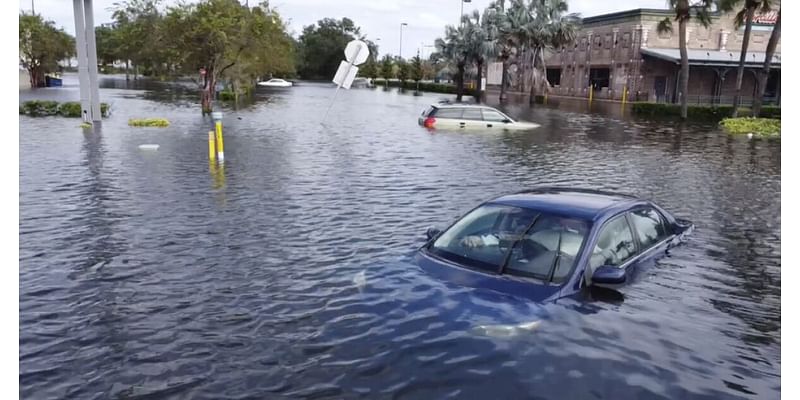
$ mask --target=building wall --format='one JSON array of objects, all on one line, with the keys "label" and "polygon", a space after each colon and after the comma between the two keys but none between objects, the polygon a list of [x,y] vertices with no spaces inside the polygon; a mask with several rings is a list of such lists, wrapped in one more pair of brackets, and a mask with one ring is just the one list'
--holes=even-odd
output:
[{"label": "building wall", "polygon": [[[609,86],[595,91],[595,98],[621,99],[624,87],[631,93],[653,100],[655,96],[654,92],[655,76],[667,77],[667,88],[670,100],[675,87],[675,71],[678,67],[671,63],[642,58],[639,48],[679,48],[679,42],[677,22],[673,23],[674,33],[657,33],[658,22],[673,15],[668,11],[632,11],[585,19],[574,44],[548,53],[546,57],[547,68],[561,68],[561,83],[552,89],[553,94],[576,96],[588,96],[589,72],[591,68],[606,67],[610,70]],[[707,28],[696,22],[690,22],[687,28],[687,47],[691,49],[702,49],[740,51],[744,28],[734,29],[734,12],[713,17],[711,25]],[[709,68],[693,67],[690,76],[690,95],[714,95],[717,72]],[[754,25],[748,51],[765,52],[772,27]],[[748,96],[752,91],[754,80],[751,73],[747,72],[743,80],[743,95]],[[729,72],[723,85],[723,95],[727,95],[728,85],[735,85],[735,71],[731,80]],[[780,53],[780,42],[775,52]]]}]

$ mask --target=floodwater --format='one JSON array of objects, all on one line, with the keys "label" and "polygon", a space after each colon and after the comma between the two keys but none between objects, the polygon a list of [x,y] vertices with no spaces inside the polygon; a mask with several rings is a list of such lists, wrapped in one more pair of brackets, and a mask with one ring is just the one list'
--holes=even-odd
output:
[{"label": "floodwater", "polygon": [[[20,117],[20,397],[25,398],[96,398],[257,399],[276,398],[677,399],[780,398],[781,345],[780,292],[780,142],[726,136],[714,126],[640,120],[596,109],[586,114],[579,104],[530,108],[525,104],[503,107],[513,116],[543,125],[531,132],[430,132],[417,125],[417,115],[442,95],[419,96],[368,89],[341,90],[323,126],[320,122],[335,91],[322,84],[304,84],[285,91],[259,91],[255,102],[236,110],[224,106],[225,162],[223,167],[207,162],[207,134],[212,122],[201,117],[196,95],[167,84],[139,84],[127,89],[124,81],[105,79],[100,94],[114,109],[98,131],[82,130],[76,119]],[[622,291],[540,305],[439,281],[408,262],[430,226],[444,227],[482,200],[538,184],[576,185],[623,191],[651,198],[679,217],[692,220],[697,227],[690,240]],[[20,92],[20,98],[78,99],[73,77],[62,88]],[[527,323],[540,320],[538,328],[494,336],[475,329],[477,325]],[[164,116],[173,123],[167,128],[130,128],[127,119]],[[158,151],[139,151],[140,144],[160,144]]]}]

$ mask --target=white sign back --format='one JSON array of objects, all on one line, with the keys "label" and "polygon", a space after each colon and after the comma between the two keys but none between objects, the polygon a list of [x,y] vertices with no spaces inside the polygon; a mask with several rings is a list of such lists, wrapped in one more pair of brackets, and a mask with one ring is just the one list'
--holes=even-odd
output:
[{"label": "white sign back", "polygon": [[342,61],[338,69],[334,78],[333,77],[333,82],[342,87],[349,89],[356,76],[358,71],[358,67],[350,66],[348,62]]},{"label": "white sign back", "polygon": [[346,60],[354,65],[359,65],[365,62],[369,55],[369,49],[366,43],[362,41],[358,40],[353,40],[348,43],[344,51]]}]

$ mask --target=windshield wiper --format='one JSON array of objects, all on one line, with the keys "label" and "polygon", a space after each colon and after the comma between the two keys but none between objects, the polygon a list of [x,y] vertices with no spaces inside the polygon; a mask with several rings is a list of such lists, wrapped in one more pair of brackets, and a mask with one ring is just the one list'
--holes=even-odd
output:
[{"label": "windshield wiper", "polygon": [[510,260],[510,257],[513,251],[517,244],[521,242],[525,237],[527,233],[531,230],[539,218],[542,214],[540,213],[535,216],[531,222],[522,233],[517,240],[512,243],[504,257],[503,261],[500,266],[498,270],[498,274],[502,274],[504,271],[507,265]]},{"label": "windshield wiper", "polygon": [[559,237],[556,248],[556,255],[547,276],[547,282],[552,281],[555,269],[558,264],[560,260],[561,254],[560,247],[562,242],[563,232],[562,228],[559,232]]}]

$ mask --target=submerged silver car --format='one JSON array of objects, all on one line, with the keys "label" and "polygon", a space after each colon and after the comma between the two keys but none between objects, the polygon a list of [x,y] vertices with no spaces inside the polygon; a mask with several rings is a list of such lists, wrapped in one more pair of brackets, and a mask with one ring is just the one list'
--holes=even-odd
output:
[{"label": "submerged silver car", "polygon": [[492,107],[480,105],[454,104],[443,104],[433,104],[424,111],[418,120],[419,125],[429,128],[458,129],[491,129],[514,130],[522,130],[538,128],[540,125],[532,122],[516,121],[500,111]]}]

